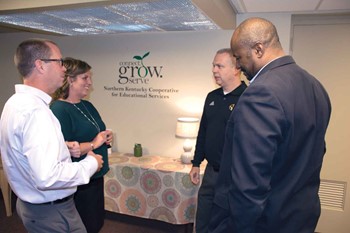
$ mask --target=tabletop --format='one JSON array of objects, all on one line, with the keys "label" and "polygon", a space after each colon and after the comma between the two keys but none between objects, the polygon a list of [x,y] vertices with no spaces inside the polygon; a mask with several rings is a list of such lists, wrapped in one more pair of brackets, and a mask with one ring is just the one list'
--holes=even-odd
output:
[{"label": "tabletop", "polygon": [[[154,155],[144,155],[141,157],[134,157],[133,154],[121,153],[112,153],[109,157],[109,163],[110,169],[104,178],[105,190],[105,209],[109,211],[145,218],[155,219],[174,224],[182,224],[193,223],[195,215],[199,185],[193,185],[190,180],[189,173],[192,167],[192,164],[183,164],[180,159],[166,157]],[[201,164],[201,175],[203,175],[206,163]]]}]

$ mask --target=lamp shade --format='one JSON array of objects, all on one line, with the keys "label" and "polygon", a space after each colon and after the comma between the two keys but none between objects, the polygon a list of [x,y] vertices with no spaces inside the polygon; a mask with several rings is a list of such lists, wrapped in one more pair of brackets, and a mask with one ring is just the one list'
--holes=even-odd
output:
[{"label": "lamp shade", "polygon": [[197,136],[199,124],[199,120],[198,118],[188,117],[182,117],[177,119],[176,132],[176,137],[181,138],[196,138]]}]

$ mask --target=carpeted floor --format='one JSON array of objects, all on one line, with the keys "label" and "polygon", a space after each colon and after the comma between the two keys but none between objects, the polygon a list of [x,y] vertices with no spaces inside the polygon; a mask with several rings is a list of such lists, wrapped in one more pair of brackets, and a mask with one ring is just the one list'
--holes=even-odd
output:
[{"label": "carpeted floor", "polygon": [[[128,216],[114,213],[106,211],[106,217],[104,225],[100,233],[193,233],[193,224],[181,225],[174,225],[159,221]],[[13,215],[10,217],[6,217],[5,209],[3,199],[0,191],[0,233],[27,233],[21,221],[17,215],[15,208],[16,197],[14,194],[12,197],[12,205]]]},{"label": "carpeted floor", "polygon": [[[146,219],[113,213],[107,211],[104,225],[100,233],[181,233],[192,233],[193,229],[193,224],[181,225],[174,225],[166,223],[161,221]],[[13,215],[9,217],[6,217],[5,209],[3,199],[0,191],[0,233],[27,233],[21,221],[16,213],[15,203],[16,201],[16,197],[14,194],[12,197],[12,205]]]}]

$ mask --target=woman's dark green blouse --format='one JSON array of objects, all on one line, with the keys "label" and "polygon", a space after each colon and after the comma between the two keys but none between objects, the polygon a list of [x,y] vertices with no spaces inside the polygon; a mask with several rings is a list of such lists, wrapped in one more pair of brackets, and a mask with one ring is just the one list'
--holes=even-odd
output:
[{"label": "woman's dark green blouse", "polygon": [[[57,100],[51,104],[50,108],[59,121],[61,125],[61,129],[64,137],[66,141],[76,141],[80,143],[87,142],[91,142],[96,136],[99,132],[98,130],[86,117],[90,118],[92,122],[94,118],[102,132],[107,128],[102,120],[100,115],[97,110],[89,101],[83,100],[79,103],[75,104],[76,107],[72,104],[65,101]],[[107,173],[109,169],[108,160],[108,154],[107,150],[108,148],[106,144],[92,150],[96,154],[100,154],[103,158],[104,163],[102,168],[99,172],[95,173],[92,177],[93,178],[101,177]],[[72,157],[72,161],[79,161],[85,158],[86,154],[78,158]],[[83,114],[76,108],[79,108],[84,114]],[[93,118],[92,120],[91,115]]]}]

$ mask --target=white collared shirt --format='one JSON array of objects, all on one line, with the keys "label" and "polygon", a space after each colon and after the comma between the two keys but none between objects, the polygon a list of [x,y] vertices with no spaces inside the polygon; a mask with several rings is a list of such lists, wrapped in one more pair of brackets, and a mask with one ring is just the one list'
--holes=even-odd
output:
[{"label": "white collared shirt", "polygon": [[66,197],[74,193],[77,185],[86,184],[97,168],[97,162],[94,158],[90,156],[78,163],[72,163],[69,151],[65,143],[61,130],[60,124],[49,108],[51,97],[44,92],[36,88],[21,84],[15,86],[16,92],[6,103],[1,116],[0,125],[1,129],[0,138],[1,155],[4,169],[7,175],[8,180],[12,189],[21,200],[32,203],[42,203],[52,201]]}]

